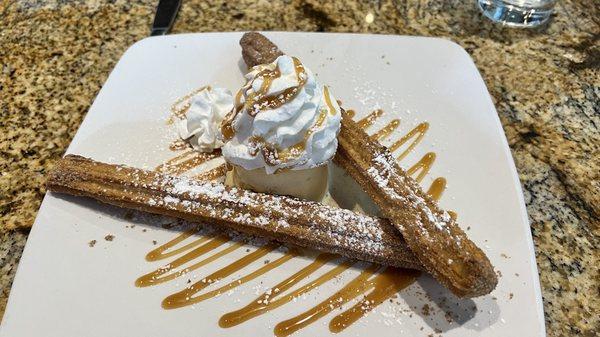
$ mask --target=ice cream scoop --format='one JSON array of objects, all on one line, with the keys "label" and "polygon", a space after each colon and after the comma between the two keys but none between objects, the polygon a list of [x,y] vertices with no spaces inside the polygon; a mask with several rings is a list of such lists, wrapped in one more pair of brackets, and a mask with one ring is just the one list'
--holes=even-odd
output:
[{"label": "ice cream scoop", "polygon": [[[246,83],[237,93],[232,110],[223,121],[221,130],[225,143],[222,149],[223,156],[234,168],[232,181],[241,187],[249,187],[255,190],[265,189],[271,193],[290,195],[313,200],[320,199],[327,187],[327,169],[317,169],[326,166],[336,152],[341,117],[340,108],[329,88],[318,83],[314,75],[296,58],[283,54],[272,63],[253,67],[246,76]],[[308,191],[304,191],[304,187],[313,186]]]}]

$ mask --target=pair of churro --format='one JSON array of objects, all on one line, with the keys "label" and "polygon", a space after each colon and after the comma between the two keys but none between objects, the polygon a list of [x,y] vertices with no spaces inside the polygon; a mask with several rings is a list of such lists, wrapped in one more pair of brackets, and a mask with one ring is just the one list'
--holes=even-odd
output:
[{"label": "pair of churro", "polygon": [[[245,233],[262,236],[299,246],[313,248],[354,258],[394,266],[426,270],[455,294],[462,297],[472,297],[487,294],[497,285],[497,278],[487,257],[466,235],[446,212],[440,209],[435,201],[422,190],[416,181],[402,170],[386,148],[367,135],[348,115],[344,115],[338,140],[339,146],[334,161],[348,172],[373,199],[387,219],[380,219],[295,198],[256,193],[209,182],[205,182],[122,166],[105,164],[77,156],[65,156],[51,173],[47,185],[53,191],[91,197],[109,204],[177,217],[196,222],[207,222]],[[282,54],[276,45],[258,33],[252,32],[244,35],[240,42],[244,60],[249,67],[273,61]]]}]

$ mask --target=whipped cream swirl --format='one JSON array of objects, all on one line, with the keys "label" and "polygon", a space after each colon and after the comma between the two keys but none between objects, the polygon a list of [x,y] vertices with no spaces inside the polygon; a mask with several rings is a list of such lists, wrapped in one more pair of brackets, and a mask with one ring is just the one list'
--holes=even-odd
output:
[{"label": "whipped cream swirl", "polygon": [[233,109],[233,98],[232,94],[229,90],[222,88],[214,88],[207,86],[196,94],[190,100],[190,105],[185,114],[184,118],[178,120],[177,125],[180,137],[189,142],[195,150],[203,152],[211,152],[216,149],[222,147],[224,143],[220,134],[220,125],[225,116]]},{"label": "whipped cream swirl", "polygon": [[270,64],[254,66],[246,76],[247,82],[236,95],[235,107],[222,124],[222,132],[226,142],[222,149],[223,155],[227,161],[248,170],[263,168],[270,174],[282,169],[300,170],[317,167],[325,164],[332,158],[336,151],[341,118],[340,107],[328,88],[319,84],[311,71],[303,66],[298,59],[283,54]]}]

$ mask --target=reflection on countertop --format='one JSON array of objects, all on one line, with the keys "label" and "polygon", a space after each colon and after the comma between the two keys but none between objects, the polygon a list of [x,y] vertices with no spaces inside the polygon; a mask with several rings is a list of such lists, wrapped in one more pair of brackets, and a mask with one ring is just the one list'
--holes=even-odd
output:
[{"label": "reflection on countertop", "polygon": [[[597,334],[599,302],[597,291],[598,262],[594,258],[598,240],[600,209],[600,105],[600,50],[598,46],[600,10],[594,0],[561,1],[550,25],[534,30],[516,30],[494,25],[479,13],[473,1],[433,1],[423,0],[362,2],[358,1],[240,1],[235,6],[223,1],[193,1],[184,2],[174,29],[174,33],[243,30],[267,30],[360,32],[447,37],[462,45],[473,58],[490,91],[509,141],[523,187],[533,233],[542,286],[548,336],[574,335],[591,336]],[[2,226],[0,240],[0,289],[0,313],[4,307],[21,252],[43,195],[44,174],[64,152],[92,101],[113,67],[127,47],[148,34],[156,1],[120,1],[108,4],[97,1],[22,1],[0,0],[0,58],[1,62],[0,77],[0,152],[0,215]]]}]

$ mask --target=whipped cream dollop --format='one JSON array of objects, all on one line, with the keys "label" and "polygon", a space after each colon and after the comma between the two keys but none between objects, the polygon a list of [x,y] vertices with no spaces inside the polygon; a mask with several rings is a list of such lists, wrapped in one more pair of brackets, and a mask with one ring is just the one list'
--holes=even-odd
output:
[{"label": "whipped cream dollop", "polygon": [[222,147],[224,143],[220,133],[220,126],[224,118],[233,109],[233,98],[232,94],[229,90],[222,88],[214,88],[207,86],[192,97],[190,99],[190,105],[185,114],[184,118],[178,120],[177,125],[180,137],[189,142],[195,150],[203,152],[211,152],[216,149]]},{"label": "whipped cream dollop", "polygon": [[223,155],[228,162],[248,170],[263,168],[270,174],[282,169],[299,170],[313,168],[326,164],[334,155],[338,146],[337,138],[340,128],[341,115],[339,106],[328,87],[319,84],[311,71],[303,66],[299,59],[284,55],[277,58],[273,63],[254,67],[245,75],[247,82],[236,95],[234,108],[222,123],[222,134],[226,141],[222,149]]}]

